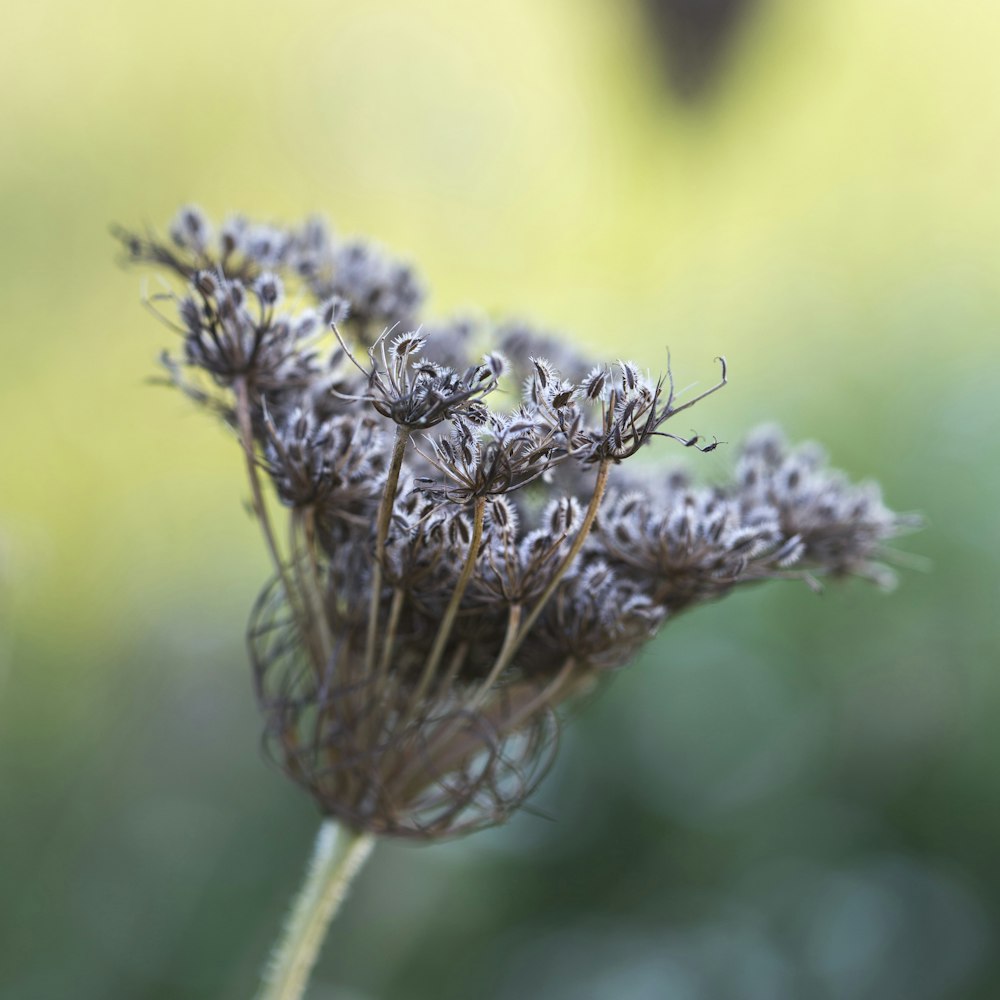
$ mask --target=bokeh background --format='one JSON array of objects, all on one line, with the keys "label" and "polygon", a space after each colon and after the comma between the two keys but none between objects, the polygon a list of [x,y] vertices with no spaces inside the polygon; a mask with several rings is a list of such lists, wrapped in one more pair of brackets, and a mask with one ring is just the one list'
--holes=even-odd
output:
[{"label": "bokeh background", "polygon": [[[108,224],[165,224],[182,201],[284,221],[323,211],[341,231],[370,235],[417,263],[433,290],[432,312],[530,317],[603,353],[661,368],[669,345],[681,383],[714,377],[713,355],[729,356],[732,385],[690,415],[696,430],[732,443],[760,421],[779,420],[793,438],[819,438],[852,476],[880,478],[893,507],[924,512],[929,527],[900,546],[931,561],[888,597],[860,583],[816,595],[793,583],[744,593],[671,624],[646,654],[568,722],[559,763],[534,805],[504,828],[434,848],[381,844],[334,929],[310,995],[348,1000],[653,1000],[986,1000],[1000,995],[1000,476],[998,374],[1000,203],[1000,7],[980,0],[699,0],[508,0],[504,3],[173,0],[41,0],[6,11],[0,53],[0,990],[2,1000],[246,998],[302,870],[318,820],[312,805],[263,760],[242,637],[247,610],[268,569],[247,513],[237,450],[178,395],[144,384],[166,335],[140,308],[141,275],[116,268]],[[731,448],[682,456],[721,476]]]}]

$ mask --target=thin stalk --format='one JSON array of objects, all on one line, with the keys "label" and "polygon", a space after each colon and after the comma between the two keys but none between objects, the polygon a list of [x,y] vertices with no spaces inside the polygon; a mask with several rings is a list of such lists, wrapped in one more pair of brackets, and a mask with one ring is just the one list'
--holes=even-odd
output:
[{"label": "thin stalk", "polygon": [[320,673],[328,667],[333,647],[333,640],[326,617],[319,580],[318,565],[308,552],[309,545],[304,516],[297,511],[289,516],[288,533],[290,571],[303,600],[303,613],[306,624],[304,642],[311,647],[315,670]]},{"label": "thin stalk", "polygon": [[[409,697],[395,725],[395,732],[403,734],[419,710],[423,699],[430,689],[452,631],[459,607],[467,586],[473,574],[483,533],[485,498],[480,497],[475,500],[472,535],[468,553],[460,575],[440,623],[430,652],[426,660],[415,690]],[[405,773],[407,768],[406,761],[401,758],[393,774]],[[463,659],[468,647],[463,643],[455,654]],[[452,664],[457,672],[461,664],[461,659],[453,659]]]},{"label": "thin stalk", "polygon": [[302,524],[311,582],[309,589],[314,606],[314,610],[319,626],[324,656],[324,667],[328,665],[333,648],[333,639],[326,611],[325,590],[320,569],[317,551],[317,539],[315,517],[315,508],[309,507],[302,516]]},{"label": "thin stalk", "polygon": [[574,657],[569,657],[563,664],[560,670],[552,680],[532,699],[525,705],[521,706],[505,723],[502,732],[511,732],[517,729],[521,724],[542,707],[553,702],[569,678],[575,666],[575,661]]},{"label": "thin stalk", "polygon": [[292,601],[293,593],[280,552],[266,507],[256,461],[247,386],[245,378],[237,378],[234,383],[237,405],[237,418],[251,490],[253,509],[258,520],[276,571],[282,582],[290,602]]},{"label": "thin stalk", "polygon": [[329,923],[343,900],[350,884],[371,851],[374,841],[372,834],[355,832],[339,825],[336,820],[326,819],[320,827],[310,865],[303,885],[297,897],[285,928],[262,978],[256,1000],[299,1000],[304,995],[310,974],[319,954]]},{"label": "thin stalk", "polygon": [[610,467],[610,461],[606,459],[599,466],[595,487],[581,526],[575,537],[570,550],[557,567],[545,589],[521,625],[513,641],[505,640],[500,653],[491,671],[491,677],[498,677],[511,663],[515,654],[535,623],[564,576],[579,554],[590,532],[606,490]]},{"label": "thin stalk", "polygon": [[[382,641],[382,649],[372,688],[381,702],[387,698],[386,693],[389,689],[385,682],[388,676],[400,618],[406,593],[399,587],[395,587],[390,607],[387,629]],[[371,712],[365,724],[368,741],[377,740],[381,738],[380,728],[382,724],[382,714],[378,711]],[[364,684],[360,689],[364,691],[368,688]]]},{"label": "thin stalk", "polygon": [[467,711],[475,711],[485,699],[505,668],[520,633],[519,627],[522,611],[521,605],[513,604],[509,607],[507,628],[500,652],[489,674],[469,701],[467,705]]},{"label": "thin stalk", "polygon": [[[505,637],[499,654],[487,677],[463,705],[463,713],[475,712],[489,694],[505,667],[509,651],[516,640],[522,609],[520,605],[515,604],[510,606]],[[444,746],[460,729],[467,716],[462,719],[449,721],[434,737],[429,745],[428,754],[432,755],[439,748]],[[459,647],[440,686],[440,690],[448,690],[468,650],[467,644],[463,643]]]},{"label": "thin stalk", "polygon": [[[400,783],[405,785],[407,795],[416,794],[432,780],[438,780],[459,764],[467,756],[483,749],[482,734],[474,731],[462,733],[458,727],[452,726],[445,732],[444,738],[432,742],[419,766],[411,766],[402,773]],[[571,657],[565,660],[556,676],[540,691],[523,691],[527,700],[519,705],[504,706],[494,703],[482,712],[485,718],[494,728],[501,739],[516,730],[539,710],[554,703],[571,677],[576,661]]]},{"label": "thin stalk", "polygon": [[[434,733],[428,744],[426,753],[413,755],[409,763],[403,765],[399,773],[398,781],[408,787],[414,774],[426,772],[428,760],[459,731],[463,723],[467,721],[467,715],[463,714],[458,720],[446,719],[439,731]],[[449,692],[468,654],[469,646],[468,642],[461,642],[457,646],[445,671],[436,686],[438,692]],[[469,711],[463,706],[463,713]]]},{"label": "thin stalk", "polygon": [[378,622],[382,582],[382,566],[398,481],[404,455],[410,436],[410,429],[398,424],[393,449],[385,485],[381,499],[376,524],[376,546],[366,639],[365,656],[365,675],[370,677],[375,669]]},{"label": "thin stalk", "polygon": [[468,553],[462,570],[439,626],[432,648],[425,663],[423,672],[412,700],[412,705],[417,705],[426,693],[439,665],[448,640],[451,634],[461,601],[474,570],[482,537],[485,506],[485,497],[480,497],[475,500],[473,519],[473,529]]},{"label": "thin stalk", "polygon": [[564,576],[578,556],[587,538],[596,517],[606,489],[610,468],[610,461],[606,459],[600,463],[593,493],[582,523],[569,551],[557,568],[546,588],[525,620],[521,627],[515,649],[529,632]]},{"label": "thin stalk", "polygon": [[405,597],[405,591],[398,586],[394,591],[390,609],[388,625],[379,662],[376,687],[378,687],[388,672],[393,651],[401,613]]},{"label": "thin stalk", "polygon": [[[595,520],[606,489],[611,461],[603,460],[599,467],[594,490],[582,523],[567,554],[557,567],[546,588],[525,620],[521,623],[522,609],[518,606],[511,606],[507,632],[499,654],[491,669],[487,679],[471,698],[469,710],[477,710],[493,686],[512,661],[518,649],[582,548]],[[513,731],[534,711],[543,705],[561,689],[572,670],[573,661],[570,657],[549,685],[529,703],[529,711],[521,710],[503,726],[505,732]],[[445,748],[457,730],[455,726],[449,726],[431,743],[431,749]]]},{"label": "thin stalk", "polygon": [[436,687],[437,691],[442,692],[447,692],[451,690],[452,685],[460,670],[468,653],[469,645],[467,642],[461,642],[454,652],[447,668]]}]

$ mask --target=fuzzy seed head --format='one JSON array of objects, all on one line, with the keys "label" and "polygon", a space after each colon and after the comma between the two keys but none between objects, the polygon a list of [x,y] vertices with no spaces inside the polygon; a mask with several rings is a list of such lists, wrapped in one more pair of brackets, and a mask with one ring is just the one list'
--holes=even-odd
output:
[{"label": "fuzzy seed head", "polygon": [[850,483],[814,446],[791,447],[773,430],[752,433],[738,454],[730,481],[700,487],[685,474],[637,468],[632,457],[656,441],[711,452],[720,442],[674,433],[672,419],[727,384],[726,361],[718,382],[691,399],[678,398],[671,371],[652,382],[635,362],[595,363],[561,341],[518,322],[491,328],[461,320],[430,322],[422,317],[423,284],[412,268],[365,241],[340,239],[319,219],[288,228],[233,218],[215,232],[201,211],[187,206],[175,218],[166,241],[151,233],[119,232],[128,260],[165,270],[177,287],[154,304],[180,342],[163,360],[171,382],[234,429],[274,571],[252,611],[248,639],[268,747],[288,776],[311,794],[321,811],[363,831],[433,840],[503,822],[529,795],[553,758],[558,707],[626,663],[675,615],[747,585],[769,580],[856,576],[887,583],[888,541],[916,523],[889,510],[875,485]]}]

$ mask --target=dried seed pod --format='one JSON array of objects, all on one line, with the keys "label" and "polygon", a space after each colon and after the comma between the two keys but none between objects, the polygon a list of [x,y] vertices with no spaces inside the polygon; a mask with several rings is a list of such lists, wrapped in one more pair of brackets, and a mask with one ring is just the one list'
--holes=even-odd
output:
[{"label": "dried seed pod", "polygon": [[[655,481],[620,464],[658,437],[707,452],[718,444],[664,430],[665,423],[726,384],[726,363],[717,384],[682,403],[670,375],[651,381],[634,362],[598,365],[524,327],[499,329],[484,354],[472,354],[472,327],[462,322],[420,326],[415,313],[422,297],[412,272],[359,241],[342,242],[315,219],[289,229],[232,219],[218,234],[197,211],[184,209],[168,240],[120,233],[130,259],[160,266],[186,286],[163,298],[176,313],[164,318],[182,341],[181,357],[165,359],[171,381],[238,431],[256,515],[276,571],[253,610],[248,637],[268,745],[289,776],[312,794],[321,810],[362,831],[427,839],[448,837],[503,821],[531,792],[553,757],[558,705],[625,663],[672,615],[762,579],[854,574],[885,581],[886,541],[913,523],[886,509],[876,489],[829,472],[816,448],[789,449],[773,432],[752,436],[728,485],[700,489],[675,473]],[[523,386],[519,402],[507,407],[498,389],[508,377]]]}]

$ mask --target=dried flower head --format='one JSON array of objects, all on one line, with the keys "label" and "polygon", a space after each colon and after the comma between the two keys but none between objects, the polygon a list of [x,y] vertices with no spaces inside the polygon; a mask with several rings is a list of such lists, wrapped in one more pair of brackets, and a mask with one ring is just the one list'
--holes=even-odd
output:
[{"label": "dried flower head", "polygon": [[315,219],[293,230],[233,220],[215,230],[197,209],[184,208],[163,241],[153,234],[119,233],[129,259],[165,269],[180,286],[154,299],[155,310],[180,337],[180,351],[164,358],[171,380],[233,427],[244,455],[252,498],[275,569],[250,616],[249,646],[270,749],[287,773],[312,794],[322,811],[357,829],[398,836],[438,839],[500,822],[530,794],[555,752],[557,706],[629,661],[672,615],[763,579],[856,575],[888,583],[886,541],[914,523],[885,508],[875,487],[853,485],[827,468],[815,447],[791,449],[771,430],[752,435],[742,449],[732,482],[710,488],[632,468],[634,454],[659,437],[708,452],[718,444],[667,430],[669,420],[726,385],[726,362],[715,385],[687,400],[676,392],[671,372],[651,380],[631,361],[597,364],[523,324],[484,331],[464,322],[418,325],[421,285],[411,270],[358,241],[340,242]]}]

